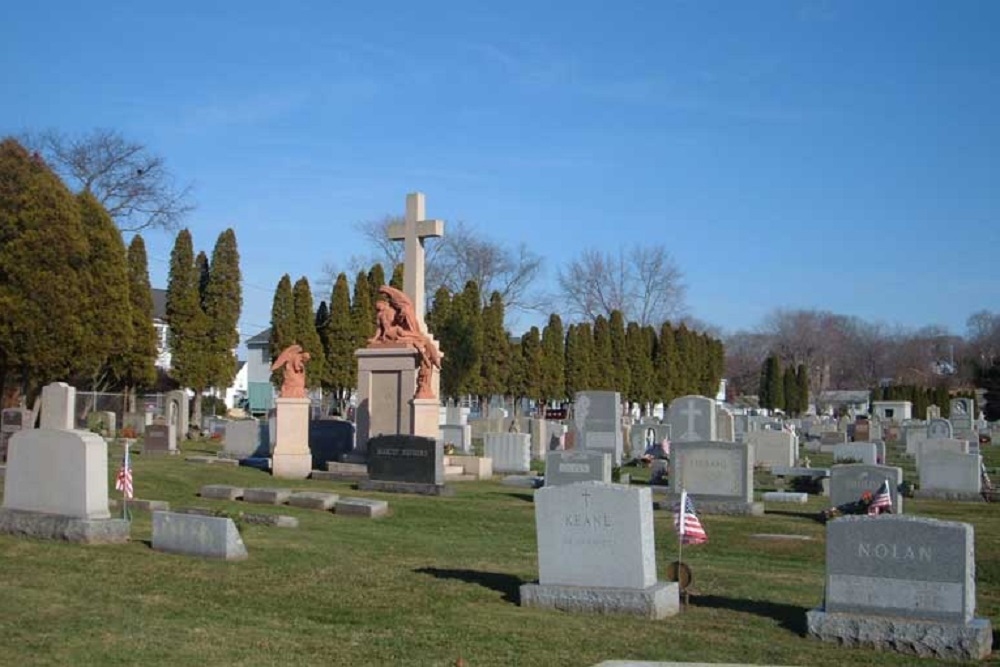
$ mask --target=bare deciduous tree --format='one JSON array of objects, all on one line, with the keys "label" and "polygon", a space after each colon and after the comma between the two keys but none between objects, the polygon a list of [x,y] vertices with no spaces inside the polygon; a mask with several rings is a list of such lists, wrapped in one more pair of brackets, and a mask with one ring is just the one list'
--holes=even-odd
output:
[{"label": "bare deciduous tree", "polygon": [[588,249],[558,272],[558,280],[562,295],[572,317],[590,321],[601,315],[608,317],[613,310],[622,311],[626,321],[634,321],[642,325],[659,325],[664,321],[682,316],[685,310],[686,287],[683,283],[681,270],[663,245],[642,246],[636,245],[627,250],[621,249],[616,253]]},{"label": "bare deciduous tree", "polygon": [[190,185],[176,186],[163,157],[150,153],[143,144],[127,139],[117,131],[109,129],[96,129],[84,135],[72,136],[53,131],[22,135],[25,145],[42,155],[52,169],[70,185],[92,193],[111,215],[122,231],[131,232],[152,228],[171,230],[178,228],[183,217],[193,209]]}]

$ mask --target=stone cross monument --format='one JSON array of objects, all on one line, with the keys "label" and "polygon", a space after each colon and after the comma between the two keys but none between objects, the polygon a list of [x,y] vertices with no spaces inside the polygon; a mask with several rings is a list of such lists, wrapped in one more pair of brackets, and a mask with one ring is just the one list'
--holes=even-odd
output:
[{"label": "stone cross monument", "polygon": [[391,225],[388,231],[390,240],[404,241],[404,280],[403,291],[412,302],[423,333],[427,333],[425,321],[425,258],[424,239],[442,237],[444,233],[444,222],[440,220],[425,220],[425,197],[423,193],[416,192],[407,194],[405,223]]}]

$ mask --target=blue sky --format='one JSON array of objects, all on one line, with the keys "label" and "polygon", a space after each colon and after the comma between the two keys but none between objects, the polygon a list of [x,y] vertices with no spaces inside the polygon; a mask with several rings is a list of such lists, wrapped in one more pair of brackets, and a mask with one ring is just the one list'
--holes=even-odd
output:
[{"label": "blue sky", "polygon": [[[163,156],[178,179],[194,182],[198,208],[187,220],[197,248],[210,252],[220,231],[236,229],[245,281],[242,331],[248,336],[267,326],[274,286],[283,273],[308,276],[315,287],[326,262],[346,269],[350,256],[369,252],[353,225],[403,210],[406,192],[424,191],[429,217],[464,222],[492,239],[513,245],[524,241],[545,259],[547,284],[554,283],[557,268],[589,247],[611,249],[649,239],[665,244],[686,276],[689,313],[726,331],[753,328],[774,308],[817,308],[910,327],[938,325],[963,334],[966,316],[982,308],[997,310],[1000,212],[1000,2],[659,1],[462,3],[458,2],[243,2],[15,2],[0,10],[0,134],[49,128],[73,132],[112,127]],[[153,285],[165,286],[172,235],[148,232]],[[522,317],[515,329],[536,323]]]}]

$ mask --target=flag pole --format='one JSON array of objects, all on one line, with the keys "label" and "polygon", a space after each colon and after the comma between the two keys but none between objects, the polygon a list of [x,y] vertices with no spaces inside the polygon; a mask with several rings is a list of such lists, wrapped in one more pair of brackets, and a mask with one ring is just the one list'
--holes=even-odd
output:
[{"label": "flag pole", "polygon": [[686,501],[687,495],[686,491],[682,487],[680,502],[680,506],[678,530],[678,578],[680,578],[680,571],[682,563],[682,553],[685,531],[685,519]]},{"label": "flag pole", "polygon": [[[123,484],[122,492],[123,496],[122,504],[123,510],[122,519],[131,522],[131,518],[128,505],[128,497],[127,484]],[[130,453],[127,439],[124,446],[124,461],[123,465],[126,475],[130,475]]]}]

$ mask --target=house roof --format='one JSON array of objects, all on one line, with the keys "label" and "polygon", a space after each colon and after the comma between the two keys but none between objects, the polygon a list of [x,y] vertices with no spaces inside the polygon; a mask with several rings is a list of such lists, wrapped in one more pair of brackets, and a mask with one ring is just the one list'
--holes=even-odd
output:
[{"label": "house roof", "polygon": [[266,329],[251,337],[246,342],[246,346],[265,346],[270,344],[271,327]]},{"label": "house roof", "polygon": [[166,309],[167,291],[164,289],[152,288],[153,315],[154,319],[166,321]]}]

